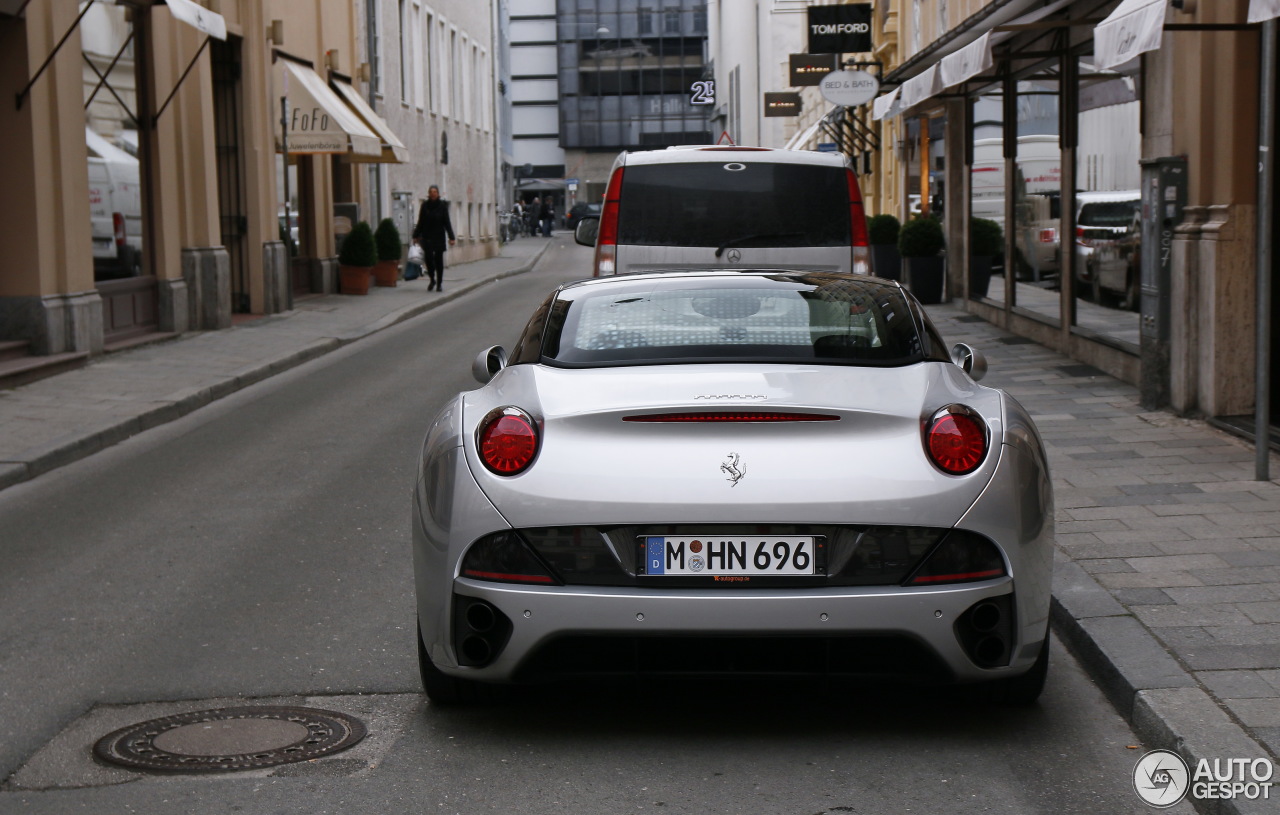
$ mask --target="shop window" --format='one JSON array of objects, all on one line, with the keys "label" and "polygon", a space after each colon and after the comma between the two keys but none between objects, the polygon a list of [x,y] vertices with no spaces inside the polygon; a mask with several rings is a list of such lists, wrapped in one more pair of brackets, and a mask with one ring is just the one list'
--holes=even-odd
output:
[{"label": "shop window", "polygon": [[1136,90],[1139,77],[1096,68],[1090,54],[1077,58],[1077,89],[1075,109],[1077,131],[1075,224],[1071,244],[1074,255],[1075,326],[1136,351],[1139,344],[1140,149],[1140,104]]},{"label": "shop window", "polygon": [[970,265],[968,294],[971,299],[984,300],[1003,307],[1005,299],[1006,170],[1004,151],[1004,97],[1000,84],[981,91],[971,102],[971,115],[973,143],[970,171]]},{"label": "shop window", "polygon": [[1016,82],[1016,118],[1013,127],[1017,142],[1013,178],[1010,182],[1014,201],[1013,222],[1010,226],[1012,241],[1011,271],[1016,281],[1014,305],[1048,322],[1060,323],[1061,312],[1060,277],[1063,264],[1064,241],[1061,228],[1062,188],[1059,100],[1061,85],[1056,69],[1047,69]]}]

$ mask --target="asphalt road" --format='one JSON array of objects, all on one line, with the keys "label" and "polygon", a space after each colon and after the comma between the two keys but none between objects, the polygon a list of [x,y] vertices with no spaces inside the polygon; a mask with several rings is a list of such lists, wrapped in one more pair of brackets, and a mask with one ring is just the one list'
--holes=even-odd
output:
[{"label": "asphalt road", "polygon": [[[537,690],[485,709],[433,709],[419,692],[415,654],[409,530],[410,494],[420,440],[437,405],[471,386],[470,361],[489,343],[511,346],[534,306],[555,283],[585,271],[588,252],[559,238],[535,271],[505,280],[79,462],[0,493],[0,779],[0,813],[396,813],[864,813],[915,812],[1148,813],[1131,788],[1131,771],[1143,748],[1066,651],[1055,642],[1048,688],[1039,706],[1024,710],[976,705],[959,694],[806,682],[755,686],[713,683]],[[304,703],[352,713],[370,725],[367,741],[347,752],[310,763],[215,777],[144,775],[94,764],[92,741],[117,727],[167,713],[265,701]]]}]

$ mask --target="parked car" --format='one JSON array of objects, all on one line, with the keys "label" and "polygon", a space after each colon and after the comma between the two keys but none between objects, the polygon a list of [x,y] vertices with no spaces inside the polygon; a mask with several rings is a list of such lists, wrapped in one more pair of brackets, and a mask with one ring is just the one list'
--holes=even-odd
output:
[{"label": "parked car", "polygon": [[1051,483],[1043,444],[1029,415],[1009,394],[977,383],[986,370],[981,353],[963,344],[948,350],[920,304],[896,282],[846,273],[772,270],[705,270],[610,276],[560,285],[536,311],[510,355],[498,345],[481,352],[472,368],[482,387],[449,399],[429,427],[417,472],[412,529],[421,679],[433,704],[481,700],[494,685],[573,677],[732,674],[900,678],[929,683],[983,683],[1011,702],[1035,700],[1045,680],[1054,521]]},{"label": "parked car", "polygon": [[125,278],[141,274],[142,252],[142,228],[139,160],[90,129],[85,130],[88,155],[89,198],[95,279]]},{"label": "parked car", "polygon": [[602,205],[598,203],[590,203],[580,202],[574,204],[566,215],[565,220],[565,227],[571,230],[575,229],[577,225],[584,216],[599,217],[602,209]]},{"label": "parked car", "polygon": [[870,256],[861,191],[849,160],[844,154],[748,147],[687,146],[648,151],[624,152],[614,161],[598,226],[599,241],[590,227],[574,237],[580,244],[596,246],[593,276],[666,269],[781,267],[870,274]]},{"label": "parked car", "polygon": [[1140,190],[1110,192],[1086,192],[1077,194],[1078,208],[1075,237],[1077,293],[1101,304],[1107,298],[1115,298],[1124,309],[1137,309],[1139,302],[1139,268],[1137,263],[1140,244]]}]

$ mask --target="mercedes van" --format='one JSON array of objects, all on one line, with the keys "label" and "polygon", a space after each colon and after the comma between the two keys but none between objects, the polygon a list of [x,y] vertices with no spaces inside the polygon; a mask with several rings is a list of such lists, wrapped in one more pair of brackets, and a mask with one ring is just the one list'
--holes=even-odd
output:
[{"label": "mercedes van", "polygon": [[613,164],[597,229],[578,229],[574,237],[580,244],[596,246],[593,276],[660,270],[720,268],[774,268],[871,273],[865,214],[859,184],[848,158],[841,154],[738,146],[690,146],[622,153]]}]

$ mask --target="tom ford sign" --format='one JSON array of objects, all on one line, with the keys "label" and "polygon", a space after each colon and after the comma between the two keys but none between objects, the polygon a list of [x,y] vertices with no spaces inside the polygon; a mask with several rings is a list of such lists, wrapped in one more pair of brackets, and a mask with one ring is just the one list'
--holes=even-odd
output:
[{"label": "tom ford sign", "polygon": [[824,6],[808,6],[808,52],[812,54],[821,53],[853,53],[868,52],[872,50],[871,25],[872,13],[870,3]]}]

